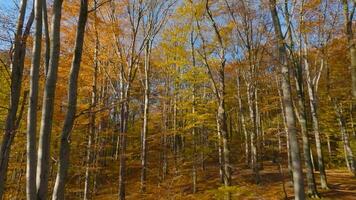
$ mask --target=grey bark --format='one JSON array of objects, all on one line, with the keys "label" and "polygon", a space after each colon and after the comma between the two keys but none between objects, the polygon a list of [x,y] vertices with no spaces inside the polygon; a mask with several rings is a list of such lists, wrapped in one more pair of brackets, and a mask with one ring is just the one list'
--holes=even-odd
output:
[{"label": "grey bark", "polygon": [[316,87],[316,83],[312,79],[310,73],[309,64],[306,57],[305,59],[304,57],[305,68],[307,79],[307,84],[309,97],[310,109],[312,117],[312,124],[315,137],[316,146],[318,161],[318,167],[320,175],[321,187],[324,189],[328,189],[327,183],[327,179],[325,171],[324,156],[322,150],[321,142],[319,125],[319,121],[317,111],[317,106]]},{"label": "grey bark", "polygon": [[347,165],[349,171],[355,176],[356,176],[356,164],[355,160],[350,144],[349,133],[347,132],[346,121],[346,120],[342,111],[342,108],[339,102],[334,98],[332,101],[337,118],[340,128],[341,136],[343,143],[345,157],[345,161]]},{"label": "grey bark", "polygon": [[45,40],[45,61],[44,72],[45,76],[47,76],[48,68],[49,68],[50,52],[50,39],[48,23],[47,7],[47,3],[46,0],[43,0],[42,5],[43,6],[42,9],[43,9],[42,20],[43,28]]},{"label": "grey bark", "polygon": [[240,77],[239,72],[237,72],[237,76],[236,81],[237,89],[238,107],[239,107],[238,116],[240,119],[241,120],[242,130],[244,134],[245,140],[245,162],[248,167],[250,163],[250,157],[249,140],[250,142],[248,135],[246,127],[246,124],[244,115],[242,102],[241,98],[240,83]]},{"label": "grey bark", "polygon": [[283,96],[283,101],[285,109],[286,118],[289,135],[291,154],[292,163],[293,179],[294,192],[296,200],[304,200],[305,198],[303,176],[301,162],[296,129],[295,118],[293,110],[291,91],[290,78],[290,70],[288,64],[288,60],[285,41],[283,35],[281,28],[280,22],[277,11],[276,4],[276,0],[270,0],[270,10],[272,17],[275,32],[275,36],[277,40],[277,44],[279,55],[279,61],[281,65],[282,86]]},{"label": "grey bark", "polygon": [[[257,141],[258,131],[255,102],[256,101],[255,90],[254,84],[251,83],[251,80],[247,85],[247,95],[248,103],[249,107],[250,119],[252,123],[252,130],[250,135],[251,159],[251,167],[253,171],[255,179],[255,183],[256,181],[257,185],[260,181],[259,169],[258,164],[258,156]],[[255,71],[253,66],[250,66],[251,74]]]},{"label": "grey bark", "polygon": [[[218,102],[217,119],[219,129],[218,134],[222,136],[223,158],[223,164],[224,174],[223,178],[224,186],[231,186],[231,177],[230,154],[230,150],[228,138],[227,126],[225,104],[225,75],[226,55],[226,51],[222,37],[220,31],[216,22],[212,14],[210,9],[209,0],[206,0],[205,6],[209,20],[214,30],[215,35],[218,39],[219,47],[219,52],[220,61],[217,75],[217,79],[216,83],[212,74],[211,69],[208,65],[207,58],[205,57],[210,76],[213,82],[215,83],[214,86]],[[229,192],[226,197],[229,199],[231,197]]]},{"label": "grey bark", "polygon": [[77,96],[78,78],[79,74],[82,55],[86,23],[88,14],[88,0],[81,0],[80,5],[79,19],[78,21],[75,40],[74,49],[74,53],[70,71],[68,89],[68,102],[66,115],[63,126],[61,135],[58,167],[56,180],[53,192],[52,200],[62,200],[64,199],[66,179],[68,172],[69,165],[70,147],[70,134],[72,130],[75,118],[76,109],[77,105]]},{"label": "grey bark", "polygon": [[305,105],[304,89],[303,84],[303,75],[302,66],[298,63],[296,67],[297,67],[295,73],[297,95],[298,99],[299,111],[299,121],[301,129],[302,138],[303,144],[303,151],[304,159],[306,170],[306,175],[308,187],[308,191],[307,192],[309,196],[313,198],[315,197],[319,197],[316,186],[313,168],[310,151],[311,151],[310,147],[309,140],[307,125],[307,117]]},{"label": "grey bark", "polygon": [[350,66],[351,70],[352,86],[352,94],[353,104],[355,104],[356,98],[356,45],[354,37],[353,28],[353,21],[355,6],[355,1],[353,1],[353,6],[350,13],[350,10],[348,0],[342,0],[344,19],[345,28],[345,32],[347,39],[348,44],[350,53],[350,57],[351,61]]},{"label": "grey bark", "polygon": [[17,20],[16,31],[13,45],[11,55],[11,66],[10,64],[11,72],[10,101],[5,123],[5,130],[3,135],[1,144],[0,149],[0,199],[4,198],[3,197],[6,180],[9,158],[12,143],[16,134],[16,130],[20,121],[18,117],[16,116],[17,114],[19,104],[22,82],[24,63],[26,51],[26,43],[34,17],[34,12],[33,8],[29,17],[24,30],[24,21],[26,10],[27,4],[27,0],[22,0],[19,11],[19,15]]},{"label": "grey bark", "polygon": [[144,192],[146,191],[147,168],[147,143],[148,121],[149,114],[150,82],[150,77],[149,79],[150,71],[150,61],[151,41],[147,39],[146,44],[144,60],[144,99],[143,120],[143,124],[141,136],[142,145],[141,158],[141,191]]},{"label": "grey bark", "polygon": [[[197,157],[197,153],[196,134],[196,127],[195,123],[196,123],[195,117],[196,109],[196,94],[195,96],[196,90],[196,85],[197,84],[193,83],[192,87],[192,114],[194,118],[193,120],[192,137],[193,154],[192,165],[192,175],[193,189],[193,193],[196,193],[197,189],[197,163],[196,161]],[[193,30],[190,35],[191,50],[192,62],[192,68],[195,69],[196,67],[196,61],[195,43],[196,39],[194,37],[194,30]]]},{"label": "grey bark", "polygon": [[35,0],[35,23],[36,21],[35,30],[35,35],[33,43],[33,55],[31,63],[30,82],[30,90],[29,103],[27,123],[27,157],[26,180],[26,196],[28,200],[36,200],[36,185],[34,184],[36,181],[36,166],[37,164],[36,147],[37,117],[38,96],[39,78],[39,74],[41,55],[42,26],[42,4],[43,0]]},{"label": "grey bark", "polygon": [[90,106],[89,121],[89,130],[87,147],[86,168],[85,177],[84,194],[83,199],[85,200],[89,199],[91,174],[90,173],[90,166],[92,166],[93,160],[93,155],[94,153],[92,149],[92,145],[94,138],[96,134],[96,113],[93,111],[96,107],[98,99],[97,94],[98,71],[99,63],[98,56],[99,52],[99,39],[97,25],[97,10],[96,12],[97,5],[97,1],[95,0],[94,3],[94,22],[95,40],[94,61],[94,69],[92,85],[92,94]]},{"label": "grey bark", "polygon": [[286,118],[285,111],[282,94],[282,90],[280,84],[280,80],[276,79],[278,93],[279,97],[280,104],[281,110],[281,116],[283,121],[284,131],[286,139],[287,155],[287,163],[288,169],[290,173],[292,172],[291,161],[290,149],[289,140],[289,135],[287,123]]},{"label": "grey bark", "polygon": [[36,180],[37,198],[42,200],[47,199],[49,170],[50,146],[50,142],[52,127],[52,122],[54,106],[55,86],[56,88],[58,66],[60,49],[60,25],[62,5],[63,0],[55,0],[53,6],[52,29],[51,38],[51,45],[49,67],[46,78],[44,93],[43,97],[42,114],[41,125],[40,130],[39,143],[37,155],[38,159],[36,175]]}]

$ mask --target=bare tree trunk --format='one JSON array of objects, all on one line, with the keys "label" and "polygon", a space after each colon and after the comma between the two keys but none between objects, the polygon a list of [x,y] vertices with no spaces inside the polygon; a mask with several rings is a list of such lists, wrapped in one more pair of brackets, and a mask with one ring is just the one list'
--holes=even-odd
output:
[{"label": "bare tree trunk", "polygon": [[[217,118],[218,131],[218,135],[220,135],[222,139],[223,166],[223,178],[224,186],[231,186],[231,176],[230,153],[228,134],[225,104],[225,76],[226,54],[226,48],[224,44],[222,35],[218,26],[210,9],[209,0],[205,0],[205,7],[209,20],[214,31],[216,37],[218,38],[219,50],[218,52],[220,60],[219,66],[217,70],[217,80],[215,80],[210,67],[206,53],[204,53],[204,60],[206,65],[208,69],[208,72],[213,83],[214,88],[218,103]],[[230,192],[226,192],[225,196],[226,200],[231,198]],[[206,49],[205,42],[201,33],[200,34],[203,41],[203,46],[205,52]],[[199,32],[201,27],[198,26]]]},{"label": "bare tree trunk", "polygon": [[[192,159],[192,175],[193,189],[193,193],[196,193],[197,189],[197,171],[196,162],[197,156],[196,139],[196,135],[195,118],[193,122],[192,137],[193,154]],[[192,105],[192,115],[194,116],[196,111],[195,110],[195,106],[196,102],[195,97],[195,85],[193,86]],[[194,65],[195,67],[195,64]]]},{"label": "bare tree trunk", "polygon": [[[344,18],[345,22],[344,21],[345,27],[345,33],[347,38],[350,54],[351,63],[350,63],[352,83],[352,97],[354,106],[355,106],[356,96],[356,46],[353,31],[353,23],[354,11],[355,7],[351,8],[350,10],[349,5],[348,0],[342,0]],[[353,6],[355,6],[355,1],[353,1]],[[350,12],[352,9],[351,13]]]},{"label": "bare tree trunk", "polygon": [[60,25],[62,4],[62,0],[55,0],[53,6],[52,31],[51,36],[51,40],[50,61],[45,84],[45,88],[43,98],[42,115],[40,131],[38,151],[37,153],[38,159],[36,175],[37,199],[47,199],[48,183],[48,175],[50,152],[50,140],[52,128],[52,122],[54,106],[55,86],[56,88],[58,66],[60,49]]},{"label": "bare tree trunk", "polygon": [[[195,117],[196,109],[196,95],[195,97],[196,89],[196,85],[197,84],[193,83],[192,87],[192,111],[193,119],[192,138],[193,153],[192,160],[192,175],[193,189],[193,193],[196,193],[197,189],[197,166],[196,168],[197,162],[196,163],[197,158],[197,153],[196,134],[196,121]],[[194,43],[195,43],[194,35],[194,31],[192,31],[190,37],[191,35],[190,39],[192,55],[192,65],[193,71],[196,67],[196,55]]]},{"label": "bare tree trunk", "polygon": [[33,55],[31,63],[31,72],[29,104],[28,112],[27,125],[27,157],[26,180],[26,196],[28,200],[36,200],[36,185],[34,184],[36,181],[36,167],[37,163],[36,146],[37,119],[38,94],[39,80],[39,75],[41,55],[42,24],[42,4],[43,0],[35,0],[35,19],[36,23],[35,28],[35,35],[33,43]]},{"label": "bare tree trunk", "polygon": [[[247,96],[249,108],[250,117],[252,125],[252,129],[250,136],[251,157],[251,167],[253,171],[255,179],[257,185],[260,181],[260,177],[259,173],[258,160],[257,137],[258,129],[257,124],[256,113],[255,100],[256,102],[255,95],[255,89],[254,84],[250,81],[247,85]],[[255,72],[253,71],[255,70],[251,69],[251,73]]]},{"label": "bare tree trunk", "polygon": [[149,77],[150,73],[150,60],[151,42],[152,41],[148,40],[146,42],[144,62],[144,77],[145,75],[144,82],[144,103],[143,124],[141,136],[142,145],[141,154],[141,192],[145,192],[146,188],[147,170],[147,139],[148,125],[149,109],[150,81]]},{"label": "bare tree trunk", "polygon": [[280,82],[277,77],[276,83],[277,81],[278,92],[280,103],[281,111],[282,121],[283,119],[284,130],[286,138],[287,156],[287,162],[288,170],[291,174],[292,173],[291,160],[290,150],[289,139],[289,135],[286,118],[285,111],[282,94],[282,90],[280,86]]},{"label": "bare tree trunk", "polygon": [[[125,187],[126,183],[126,146],[127,132],[128,114],[129,105],[127,101],[126,101],[122,104],[121,113],[122,117],[121,118],[121,124],[120,139],[119,160],[120,164],[119,171],[119,200],[124,200],[126,195],[126,191]],[[124,93],[124,97],[127,98],[129,94],[127,88]]]},{"label": "bare tree trunk", "polygon": [[44,33],[45,39],[45,64],[44,71],[45,77],[47,76],[48,68],[49,68],[50,52],[50,39],[48,23],[47,7],[47,3],[46,0],[43,0],[42,5],[42,10],[43,12],[42,17],[42,21]]},{"label": "bare tree trunk", "polygon": [[10,68],[11,68],[11,89],[9,107],[6,118],[4,135],[3,133],[0,149],[0,199],[4,198],[3,197],[6,180],[9,159],[11,148],[12,143],[16,133],[17,125],[17,114],[21,91],[24,64],[26,49],[26,43],[34,17],[34,12],[33,8],[29,17],[24,31],[23,32],[25,14],[27,5],[27,0],[22,0],[19,11],[19,15],[17,21],[15,37],[12,49],[12,56]]},{"label": "bare tree trunk", "polygon": [[305,105],[304,89],[303,84],[303,73],[301,63],[300,64],[298,63],[296,67],[297,67],[295,73],[294,72],[296,83],[296,87],[299,107],[300,111],[299,112],[299,121],[301,128],[302,137],[303,143],[303,150],[304,160],[306,168],[306,173],[308,188],[308,196],[312,197],[313,198],[317,198],[319,197],[316,186],[313,168],[310,151],[310,147],[309,140],[307,125],[307,117]]},{"label": "bare tree trunk", "polygon": [[249,141],[248,134],[246,128],[245,118],[244,115],[242,102],[241,98],[240,87],[240,76],[238,71],[236,80],[237,88],[237,95],[238,101],[239,111],[238,111],[241,122],[242,128],[242,130],[244,134],[245,140],[245,161],[247,166],[249,166],[250,162],[250,156]]},{"label": "bare tree trunk", "polygon": [[294,192],[296,200],[304,200],[305,198],[303,176],[302,169],[299,150],[296,128],[294,112],[293,111],[291,91],[290,78],[290,71],[288,65],[288,59],[286,50],[285,43],[276,7],[276,0],[270,0],[270,9],[272,17],[275,32],[275,36],[277,40],[277,45],[279,52],[279,62],[281,63],[283,100],[283,105],[284,103],[287,124],[288,128],[289,136],[291,151],[292,164]]},{"label": "bare tree trunk", "polygon": [[62,131],[61,138],[59,160],[56,180],[53,192],[52,200],[64,200],[65,187],[67,174],[68,174],[69,163],[70,147],[69,141],[75,118],[76,109],[77,105],[77,96],[78,78],[79,74],[82,55],[84,39],[85,28],[88,14],[88,0],[81,0],[79,18],[76,33],[74,48],[74,53],[69,77],[68,92],[68,102],[67,111]]},{"label": "bare tree trunk", "polygon": [[345,161],[350,172],[353,173],[354,176],[356,176],[356,165],[352,150],[350,145],[349,134],[347,131],[346,122],[345,118],[342,111],[341,104],[340,106],[336,99],[332,99],[339,124],[341,133],[341,137],[343,142],[345,157]]},{"label": "bare tree trunk", "polygon": [[[95,107],[96,109],[97,101],[97,85],[99,61],[98,60],[99,42],[97,26],[97,17],[96,10],[94,12],[94,22],[95,40],[94,61],[94,69],[92,87],[92,93],[90,109],[89,118],[89,130],[87,148],[86,167],[85,178],[84,195],[83,200],[89,200],[90,184],[90,166],[91,166],[93,162],[93,158],[92,145],[94,137],[96,133],[96,114],[94,111]],[[94,5],[95,10],[97,7],[97,1],[95,0]]]},{"label": "bare tree trunk", "polygon": [[222,142],[220,128],[218,120],[218,117],[216,118],[217,122],[216,120],[217,124],[218,138],[217,144],[218,146],[218,152],[219,168],[220,182],[223,183],[224,183],[224,176],[223,155]]},{"label": "bare tree trunk", "polygon": [[320,134],[319,127],[319,121],[317,113],[317,102],[316,95],[315,86],[312,81],[310,73],[309,64],[307,60],[306,59],[308,58],[304,58],[305,63],[305,67],[307,79],[308,92],[309,96],[310,108],[312,116],[312,121],[313,129],[315,137],[316,146],[318,161],[318,167],[320,175],[321,185],[322,189],[328,189],[327,182],[327,180],[325,170],[324,160],[322,150]]},{"label": "bare tree trunk", "polygon": [[[221,96],[220,96],[218,108],[218,125],[220,129],[219,131],[222,138],[223,156],[224,177],[223,178],[225,187],[226,186],[230,186],[231,184],[231,176],[230,155],[230,151],[228,143],[228,137],[226,119],[225,101],[223,96],[226,94],[224,94],[225,89],[224,78],[222,78],[220,85]],[[225,72],[222,72],[221,71],[220,76],[224,76],[221,74]]]}]

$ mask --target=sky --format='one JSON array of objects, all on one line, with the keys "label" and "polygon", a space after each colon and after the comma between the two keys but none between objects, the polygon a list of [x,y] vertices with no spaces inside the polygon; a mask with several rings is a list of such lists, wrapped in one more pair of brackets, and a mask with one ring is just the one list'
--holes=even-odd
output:
[{"label": "sky", "polygon": [[[0,0],[0,50],[4,50],[8,49],[11,43],[9,42],[9,38],[13,37],[13,30],[12,30],[15,26],[13,25],[17,22],[16,21],[18,14],[18,10],[17,6],[21,0]],[[29,9],[33,8],[32,7],[32,0],[28,0]],[[29,11],[27,11],[28,15]]]}]

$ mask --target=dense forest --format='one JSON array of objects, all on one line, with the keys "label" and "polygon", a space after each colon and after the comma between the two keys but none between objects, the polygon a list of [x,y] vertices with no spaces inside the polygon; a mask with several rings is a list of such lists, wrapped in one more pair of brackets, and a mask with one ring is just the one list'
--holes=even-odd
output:
[{"label": "dense forest", "polygon": [[227,199],[356,199],[356,126],[354,120],[356,116],[356,39],[355,0],[12,0],[0,0],[0,199],[56,200],[69,199],[153,199]]}]

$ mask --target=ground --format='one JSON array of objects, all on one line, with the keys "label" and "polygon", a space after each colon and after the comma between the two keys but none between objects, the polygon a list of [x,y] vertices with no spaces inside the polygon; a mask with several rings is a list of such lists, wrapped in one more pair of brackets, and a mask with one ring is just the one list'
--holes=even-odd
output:
[{"label": "ground", "polygon": [[[198,190],[196,194],[192,194],[191,184],[191,180],[189,175],[189,171],[182,171],[175,176],[171,176],[161,183],[158,184],[158,176],[157,182],[148,184],[147,191],[145,195],[140,194],[140,189],[139,180],[129,182],[127,190],[127,199],[130,200],[144,199],[153,200],[183,199],[190,200],[217,199],[223,199],[226,189],[219,188],[219,175],[217,166],[208,166],[204,173],[198,170]],[[255,200],[274,200],[285,199],[285,194],[283,191],[283,181],[285,184],[285,190],[289,199],[293,199],[293,188],[288,173],[287,169],[283,169],[283,175],[280,173],[279,166],[271,162],[265,162],[263,168],[260,172],[261,178],[261,182],[257,185],[250,169],[242,166],[235,167],[233,173],[233,179],[232,183],[234,186],[228,189],[232,194],[232,200],[238,199]],[[356,178],[345,169],[334,169],[326,171],[328,180],[329,190],[322,190],[318,188],[321,198],[327,200],[356,200]],[[117,189],[116,184],[102,191],[102,195],[99,194],[96,199],[117,199]],[[319,176],[317,171],[315,179],[319,183]],[[106,194],[111,193],[111,195]]]}]

